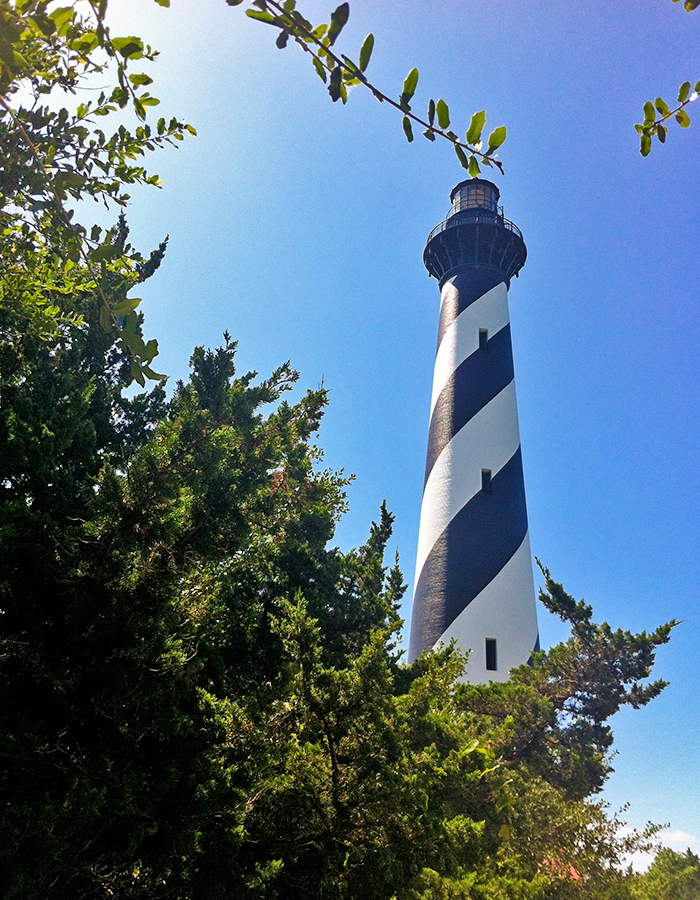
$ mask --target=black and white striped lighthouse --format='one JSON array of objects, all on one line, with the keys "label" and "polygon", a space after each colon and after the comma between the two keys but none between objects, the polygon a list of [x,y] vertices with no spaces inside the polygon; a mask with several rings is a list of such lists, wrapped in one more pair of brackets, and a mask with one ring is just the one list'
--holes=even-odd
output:
[{"label": "black and white striped lighthouse", "polygon": [[425,267],[440,282],[441,302],[414,592],[409,659],[455,638],[461,650],[471,650],[466,675],[472,683],[506,679],[511,668],[526,662],[539,645],[534,587],[517,412],[507,294],[511,279],[525,264],[527,252],[520,230],[503,216],[498,188],[488,180],[472,179],[458,184],[451,193],[452,206],[447,218],[430,233],[424,253]]}]

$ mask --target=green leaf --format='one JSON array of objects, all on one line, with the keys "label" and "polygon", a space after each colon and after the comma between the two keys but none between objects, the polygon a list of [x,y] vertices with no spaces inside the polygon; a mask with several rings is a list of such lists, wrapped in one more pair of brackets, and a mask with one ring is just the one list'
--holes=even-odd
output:
[{"label": "green leaf", "polygon": [[130,82],[135,86],[145,86],[149,85],[153,83],[153,79],[145,73],[140,73],[136,74],[129,75]]},{"label": "green leaf", "polygon": [[474,178],[478,176],[480,172],[480,168],[477,160],[475,156],[471,155],[468,162],[468,171],[471,177]]},{"label": "green leaf", "polygon": [[348,20],[350,11],[349,3],[345,2],[336,8],[332,14],[328,34],[329,46],[333,46],[335,42]]},{"label": "green leaf", "polygon": [[346,65],[346,70],[343,74],[343,79],[346,84],[351,85],[355,85],[365,81],[363,74],[355,63],[350,58],[343,54],[341,57]]},{"label": "green leaf", "polygon": [[[121,339],[132,355],[138,359],[144,358],[146,350],[146,346],[140,336],[133,331],[122,328],[120,335]],[[134,315],[133,313],[129,315]]]},{"label": "green leaf", "polygon": [[469,169],[469,162],[466,155],[463,150],[458,144],[453,144],[455,151],[461,165],[465,169]]},{"label": "green leaf", "polygon": [[661,97],[657,97],[655,101],[655,106],[658,111],[662,115],[666,115],[669,111],[668,105],[666,103]]},{"label": "green leaf", "polygon": [[665,143],[667,130],[663,125],[659,125],[657,129],[657,136],[661,144]]},{"label": "green leaf", "polygon": [[423,134],[429,141],[434,142],[435,140],[435,134],[433,130],[431,129],[427,129],[423,131]]},{"label": "green leaf", "polygon": [[373,50],[375,40],[374,35],[372,33],[368,34],[363,43],[360,51],[359,62],[359,68],[364,73],[368,66]]},{"label": "green leaf", "polygon": [[428,118],[430,126],[433,126],[435,118],[436,107],[433,99],[431,98],[429,102],[428,113]]},{"label": "green leaf", "polygon": [[90,239],[95,242],[99,240],[102,229],[97,224],[93,225],[91,230]]},{"label": "green leaf", "polygon": [[409,143],[413,141],[414,138],[411,121],[407,116],[404,116],[402,124],[404,132]]},{"label": "green leaf", "polygon": [[162,7],[169,8],[170,4],[170,0],[155,0],[155,1],[158,5]]},{"label": "green leaf", "polygon": [[649,155],[651,148],[651,139],[650,135],[645,133],[641,136],[640,145],[640,152],[643,157],[645,157]]},{"label": "green leaf", "polygon": [[479,142],[486,118],[486,114],[484,110],[477,112],[472,116],[469,128],[466,135],[466,142],[471,145],[474,145]]},{"label": "green leaf", "polygon": [[690,126],[691,122],[690,118],[687,113],[684,109],[679,110],[675,117],[677,121],[681,127],[686,128]]},{"label": "green leaf", "polygon": [[489,135],[488,142],[488,152],[492,152],[500,147],[505,142],[507,134],[506,126],[499,126]]},{"label": "green leaf", "polygon": [[167,375],[158,373],[152,370],[149,365],[142,365],[141,370],[145,376],[151,380],[158,381],[163,381],[167,380],[168,376]]},{"label": "green leaf", "polygon": [[700,0],[685,0],[684,7],[685,11],[690,12],[694,11],[700,4]]},{"label": "green leaf", "polygon": [[134,59],[142,57],[144,48],[141,39],[135,36],[129,36],[120,38],[112,38],[111,43],[114,48],[120,55],[126,59]]},{"label": "green leaf", "polygon": [[89,257],[92,262],[110,261],[116,259],[122,254],[122,250],[118,245],[109,243],[99,245],[89,251]]},{"label": "green leaf", "polygon": [[145,379],[143,374],[141,368],[136,359],[132,359],[130,366],[130,372],[133,378],[141,387],[145,387]]},{"label": "green leaf", "polygon": [[449,127],[450,123],[449,110],[448,106],[443,99],[437,101],[436,109],[439,128],[443,130]]},{"label": "green leaf", "polygon": [[336,102],[341,97],[342,77],[342,66],[336,66],[331,73],[328,89],[329,94],[333,102]]},{"label": "green leaf", "polygon": [[404,82],[402,92],[402,97],[405,98],[406,102],[410,102],[415,93],[419,78],[419,72],[417,68],[413,68],[407,76]]},{"label": "green leaf", "polygon": [[15,71],[19,72],[26,68],[27,68],[27,61],[16,49],[13,53],[13,67]]},{"label": "green leaf", "polygon": [[285,48],[288,42],[289,37],[289,33],[285,30],[281,30],[276,40],[276,44],[277,48],[281,49]]},{"label": "green leaf", "polygon": [[109,309],[106,306],[102,305],[100,309],[100,314],[99,319],[101,328],[108,334],[113,328],[113,324]]},{"label": "green leaf", "polygon": [[226,0],[227,4],[228,5],[234,7],[240,5],[245,1],[243,0]]},{"label": "green leaf", "polygon": [[[122,335],[135,335],[135,329],[139,319],[134,311],[127,313],[124,324],[122,326]],[[141,343],[141,346],[145,347],[141,338],[136,336]]]},{"label": "green leaf", "polygon": [[128,313],[136,309],[142,301],[141,298],[125,298],[125,299],[113,304],[112,305],[112,312],[117,316],[124,316]]},{"label": "green leaf", "polygon": [[144,358],[149,364],[158,354],[158,343],[156,339],[151,339],[145,346],[142,356],[143,360]]},{"label": "green leaf", "polygon": [[60,7],[50,12],[49,16],[53,21],[59,34],[60,35],[65,34],[75,15],[75,10],[71,7]]},{"label": "green leaf", "polygon": [[698,80],[695,85],[694,88],[694,90],[696,93],[700,93],[700,80]]},{"label": "green leaf", "polygon": [[689,96],[691,84],[688,80],[681,85],[679,89],[678,98],[677,98],[679,102],[685,102]]},{"label": "green leaf", "polygon": [[646,101],[643,108],[645,117],[644,122],[645,125],[651,124],[655,121],[656,117],[656,112],[654,106],[650,101]]},{"label": "green leaf", "polygon": [[326,83],[327,79],[326,69],[321,62],[317,57],[313,57],[313,64],[315,69],[317,73],[324,83]]},{"label": "green leaf", "polygon": [[246,15],[251,18],[268,24],[275,24],[275,17],[268,12],[248,9],[246,11]]},{"label": "green leaf", "polygon": [[66,188],[80,189],[85,184],[86,180],[85,176],[71,170],[66,171],[59,171],[54,180],[55,189],[60,192]]}]

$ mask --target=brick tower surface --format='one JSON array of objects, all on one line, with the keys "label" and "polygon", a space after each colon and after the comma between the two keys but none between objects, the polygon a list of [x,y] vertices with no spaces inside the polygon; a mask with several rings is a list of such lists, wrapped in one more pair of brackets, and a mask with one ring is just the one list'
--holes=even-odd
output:
[{"label": "brick tower surface", "polygon": [[424,253],[425,268],[439,281],[441,300],[424,488],[420,523],[409,654],[413,661],[420,653],[456,639],[460,649],[471,651],[465,677],[473,683],[505,680],[511,668],[526,662],[539,645],[534,587],[518,423],[508,305],[509,280],[523,267],[528,253],[519,228],[503,217],[498,188],[487,180],[473,179],[458,184],[451,193],[452,206],[446,219],[430,233]]}]

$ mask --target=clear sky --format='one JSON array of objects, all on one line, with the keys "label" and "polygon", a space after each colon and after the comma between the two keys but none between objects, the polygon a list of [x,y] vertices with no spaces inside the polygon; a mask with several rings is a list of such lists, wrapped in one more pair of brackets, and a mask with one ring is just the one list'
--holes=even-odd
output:
[{"label": "clear sky", "polygon": [[[511,321],[532,548],[570,592],[593,604],[596,618],[632,630],[650,629],[673,617],[682,620],[669,646],[659,651],[656,673],[672,685],[646,709],[624,711],[614,720],[618,757],[605,796],[614,809],[629,801],[629,823],[669,822],[668,844],[700,851],[699,713],[700,439],[698,350],[700,118],[687,132],[672,125],[667,143],[642,160],[634,126],[644,101],[659,94],[671,103],[682,81],[700,78],[700,11],[690,16],[669,0],[576,0],[402,0],[393,4],[352,0],[350,20],[338,48],[352,57],[370,30],[378,39],[369,73],[386,92],[396,96],[410,67],[421,70],[414,108],[422,113],[430,96],[445,98],[462,133],[475,110],[487,109],[487,129],[506,124],[505,176],[496,176],[506,216],[523,229],[529,261],[511,288]],[[334,104],[298,48],[274,49],[275,32],[221,1],[173,0],[169,11],[148,0],[112,0],[113,34],[137,33],[162,51],[152,92],[163,101],[155,113],[185,117],[200,135],[149,164],[163,177],[163,190],[136,191],[129,215],[133,241],[146,253],[168,232],[172,236],[164,266],[143,289],[147,336],[161,341],[157,369],[182,378],[194,344],[218,345],[225,328],[239,341],[239,368],[266,374],[288,357],[301,372],[303,389],[326,381],[332,402],[319,437],[329,466],[355,473],[348,514],[336,533],[343,549],[362,543],[384,497],[396,516],[395,540],[410,587],[404,613],[409,619],[440,295],[421,264],[425,238],[448,210],[450,189],[465,176],[448,145],[404,141],[399,115],[356,87],[346,108]],[[327,21],[334,3],[299,0],[299,7],[314,22]],[[563,635],[542,609],[539,622],[545,647]]]}]

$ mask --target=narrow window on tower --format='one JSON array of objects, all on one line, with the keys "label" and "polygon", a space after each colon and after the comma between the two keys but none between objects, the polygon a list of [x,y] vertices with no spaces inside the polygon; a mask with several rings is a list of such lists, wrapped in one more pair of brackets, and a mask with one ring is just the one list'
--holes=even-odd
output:
[{"label": "narrow window on tower", "polygon": [[483,329],[479,328],[479,349],[483,350],[488,349],[488,329]]},{"label": "narrow window on tower", "polygon": [[491,475],[491,470],[487,469],[482,469],[482,489],[483,493],[488,494],[492,494]]},{"label": "narrow window on tower", "polygon": [[485,638],[486,664],[486,670],[491,671],[497,671],[497,643],[496,639]]}]

